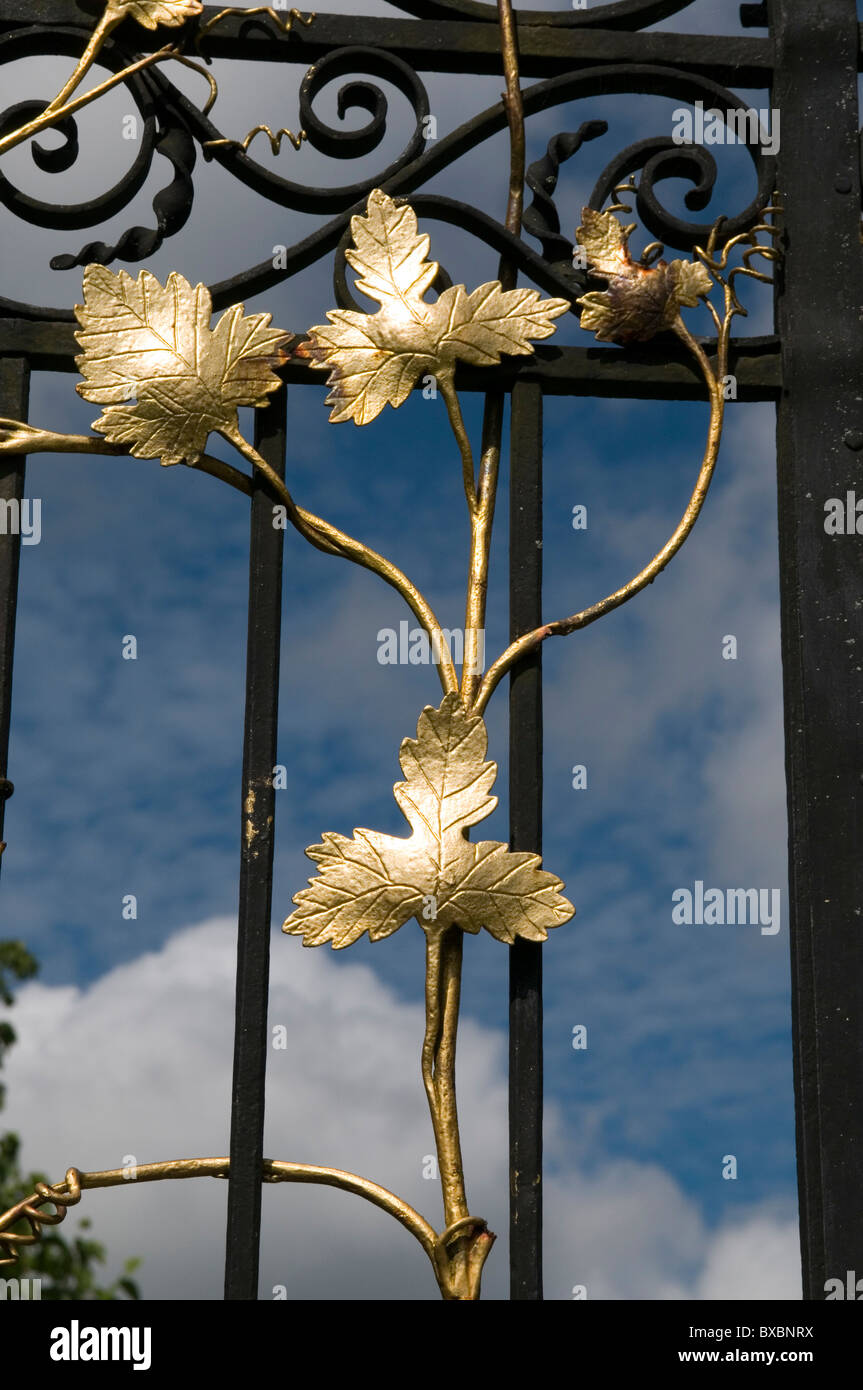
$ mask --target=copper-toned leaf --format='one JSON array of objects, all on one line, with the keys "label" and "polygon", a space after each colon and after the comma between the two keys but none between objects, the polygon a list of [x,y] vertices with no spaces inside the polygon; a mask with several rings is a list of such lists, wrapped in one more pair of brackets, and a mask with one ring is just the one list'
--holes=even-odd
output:
[{"label": "copper-toned leaf", "polygon": [[268,314],[245,315],[242,304],[230,307],[211,330],[212,300],[205,285],[192,286],[182,276],[172,273],[164,287],[148,270],[141,271],[136,281],[125,270],[115,274],[101,265],[89,265],[84,274],[84,305],[75,307],[80,327],[76,337],[84,352],[75,360],[85,380],[76,388],[85,399],[108,407],[92,426],[113,443],[128,444],[135,457],[160,458],[164,465],[194,461],[203,451],[210,431],[236,432],[238,406],[262,406],[281,383],[271,368],[283,357],[282,346],[291,336],[273,328]]},{"label": "copper-toned leaf", "polygon": [[463,285],[448,289],[432,304],[424,299],[438,271],[438,264],[428,260],[429,238],[418,233],[416,215],[408,205],[398,205],[379,189],[369,195],[366,214],[351,219],[354,247],[345,253],[351,265],[359,272],[358,287],[382,307],[372,315],[346,310],[329,311],[327,324],[314,327],[297,353],[308,358],[313,367],[329,370],[331,421],[354,420],[359,426],[373,420],[386,405],[401,406],[421,374],[451,375],[458,360],[480,365],[496,364],[503,355],[530,354],[532,342],[549,337],[554,331],[553,320],[569,310],[568,300],[544,299],[533,289],[503,290],[499,282],[491,282],[468,295]]},{"label": "copper-toned leaf", "polygon": [[346,947],[367,931],[373,941],[389,935],[414,915],[427,931],[454,925],[474,934],[484,927],[498,939],[511,944],[517,937],[545,941],[548,930],[570,919],[575,909],[559,892],[563,882],[541,867],[541,857],[527,852],[512,853],[502,842],[469,842],[466,829],[489,815],[498,802],[489,792],[497,772],[496,764],[486,760],[487,734],[482,716],[467,713],[457,693],[450,693],[438,709],[427,707],[419,717],[416,739],[404,739],[399,756],[405,779],[395,786],[394,797],[414,832],[407,840],[359,828],[351,839],[330,833],[306,852],[318,865],[318,874],[293,898],[297,908],[284,923],[284,931],[302,936],[306,946],[329,942],[336,948]]},{"label": "copper-toned leaf", "polygon": [[662,330],[671,328],[679,313],[679,303],[675,293],[675,279],[671,267],[664,265],[637,276],[612,278],[606,292],[590,292],[579,300],[583,310],[581,327],[595,333],[598,340],[623,342],[646,341]]},{"label": "copper-toned leaf", "polygon": [[592,273],[608,281],[607,291],[591,291],[578,300],[582,308],[581,327],[595,333],[598,340],[622,343],[647,341],[658,333],[674,326],[682,306],[693,307],[714,288],[710,275],[700,262],[676,260],[668,263],[662,259],[654,265],[632,259],[627,242],[635,225],[624,228],[610,211],[602,214],[585,207],[576,236],[584,250]]}]

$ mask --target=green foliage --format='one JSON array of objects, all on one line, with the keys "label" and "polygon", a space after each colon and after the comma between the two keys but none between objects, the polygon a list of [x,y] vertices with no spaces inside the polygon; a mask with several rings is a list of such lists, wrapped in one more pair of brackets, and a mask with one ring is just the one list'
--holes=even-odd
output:
[{"label": "green foliage", "polygon": [[[89,1237],[90,1221],[85,1218],[77,1222],[77,1232],[68,1236],[61,1234],[62,1227],[44,1227],[45,1233],[37,1244],[24,1247],[16,1265],[1,1267],[6,1278],[41,1279],[41,1299],[46,1300],[104,1300],[139,1299],[139,1290],[132,1277],[140,1262],[136,1257],[126,1261],[121,1276],[108,1285],[101,1284],[97,1266],[105,1264],[107,1254],[103,1245]],[[34,1190],[36,1183],[50,1181],[44,1174],[22,1174],[19,1163],[20,1140],[14,1132],[0,1133],[0,1212],[6,1211]],[[33,977],[38,969],[38,963],[19,941],[1,941],[0,946],[0,999],[7,1008],[14,1002],[9,976],[18,981]],[[16,1035],[10,1024],[4,1021],[0,1023],[0,1067],[8,1049],[15,1041]],[[14,1229],[23,1234],[29,1229],[25,1221]],[[0,1085],[0,1110],[3,1104],[5,1091]]]}]

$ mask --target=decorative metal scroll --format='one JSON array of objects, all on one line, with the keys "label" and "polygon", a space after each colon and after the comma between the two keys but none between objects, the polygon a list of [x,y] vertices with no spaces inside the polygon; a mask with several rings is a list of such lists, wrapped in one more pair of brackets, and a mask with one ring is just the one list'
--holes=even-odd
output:
[{"label": "decorative metal scroll", "polygon": [[[321,226],[285,249],[276,266],[271,259],[243,269],[211,288],[216,308],[275,286],[337,249],[374,186],[395,195],[415,195],[428,181],[507,127],[503,101],[485,110],[433,143],[422,134],[431,105],[421,76],[397,55],[359,44],[330,51],[309,69],[300,86],[297,111],[287,113],[280,133],[261,125],[235,138],[216,124],[218,87],[205,66],[208,36],[216,32],[217,15],[198,33],[184,31],[174,57],[201,70],[207,99],[198,106],[169,80],[167,59],[132,73],[124,81],[144,124],[141,146],[123,178],[103,195],[72,207],[33,199],[0,175],[0,201],[23,220],[64,231],[96,226],[120,212],[140,191],[158,154],[168,161],[172,176],[153,198],[154,226],[129,228],[112,244],[96,241],[57,252],[50,264],[59,271],[91,263],[142,262],[185,225],[192,208],[197,155],[215,161],[252,191],[277,206],[330,216]],[[684,221],[663,205],[657,188],[666,178],[687,179],[694,185],[685,199],[690,210],[701,210],[709,204],[717,175],[715,156],[703,146],[682,146],[663,136],[639,141],[609,161],[589,202],[598,211],[623,179],[641,171],[635,210],[652,237],[686,253],[707,239],[712,223]],[[631,64],[570,72],[523,88],[525,117],[603,94],[652,94],[673,97],[730,115],[748,109],[731,91],[708,79],[668,67]],[[549,258],[543,234],[560,235],[553,195],[546,190],[540,201],[534,184],[534,204],[524,228],[544,245],[541,254],[483,210],[433,194],[413,201],[424,216],[455,224],[504,255],[548,293],[567,296],[585,285],[567,275],[573,242],[556,243],[556,256]],[[297,167],[290,177],[254,160],[252,137],[258,132],[298,162],[301,143],[339,161],[365,157],[381,145],[390,127],[387,95],[369,78],[384,81],[406,98],[412,111],[408,132],[400,153],[379,170],[355,182],[332,187],[311,187]],[[82,30],[36,26],[14,29],[0,38],[0,66],[32,55],[81,54]],[[727,231],[733,236],[756,224],[775,185],[774,161],[755,144],[746,145],[756,177],[751,203],[728,219]],[[34,162],[46,173],[67,171],[81,155],[74,113],[56,126],[66,143],[50,152],[32,144]],[[135,30],[127,24],[99,50],[99,59],[116,75],[147,59],[130,45]],[[350,130],[325,123],[316,113],[316,100],[330,83],[348,77],[337,93],[338,117],[361,109],[369,120]],[[684,5],[630,4],[612,5],[621,23],[637,18],[645,24]],[[10,314],[71,321],[71,311],[0,298],[0,308]],[[426,19],[445,9],[493,18],[493,5],[402,5]],[[0,155],[4,136],[38,110],[38,102],[11,107],[0,115]],[[580,143],[564,132],[557,139],[557,168],[575,153]],[[547,18],[531,13],[531,22],[580,23],[584,11]],[[591,121],[589,139],[605,134],[602,122]],[[315,19],[305,14],[302,21],[313,29]]]}]

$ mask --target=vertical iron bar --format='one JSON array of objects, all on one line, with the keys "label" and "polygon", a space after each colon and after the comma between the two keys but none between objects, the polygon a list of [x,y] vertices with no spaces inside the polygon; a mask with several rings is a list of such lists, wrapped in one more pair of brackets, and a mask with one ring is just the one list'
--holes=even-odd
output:
[{"label": "vertical iron bar", "polygon": [[[0,534],[0,845],[3,837],[5,805],[13,790],[13,784],[8,779],[8,754],[10,731],[14,642],[17,605],[20,550],[20,534],[13,533],[7,509],[5,530]],[[28,363],[22,358],[0,358],[0,416],[21,420],[26,420],[29,398],[30,371]],[[0,504],[17,501],[19,508],[24,494],[26,457],[13,455],[0,458]],[[0,849],[0,866],[2,866],[2,849]]]},{"label": "vertical iron bar", "polygon": [[[284,530],[274,526],[273,503],[265,483],[256,476],[251,504],[250,572],[243,772],[243,795],[236,1003],[225,1284],[226,1300],[256,1300],[258,1289],[262,1170],[268,1023],[269,946],[272,891],[275,803],[273,769],[276,761],[283,546]],[[287,388],[283,387],[268,407],[255,413],[255,444],[265,461],[283,477],[285,468]]]},{"label": "vertical iron bar", "polygon": [[770,19],[778,57],[773,103],[782,113],[777,177],[783,205],[785,262],[776,304],[785,383],[778,411],[779,523],[788,806],[793,1018],[799,1185],[805,1299],[824,1299],[825,1280],[863,1271],[863,818],[863,556],[852,503],[852,535],[825,532],[825,502],[863,491],[863,250],[860,243],[861,192],[858,139],[857,64],[858,30],[855,0],[821,0],[813,7],[796,0],[771,0]]},{"label": "vertical iron bar", "polygon": [[[510,1267],[512,1300],[537,1301],[542,1300],[542,1128],[543,1084],[542,945],[519,940],[510,948],[509,1067],[510,1193]],[[542,623],[542,390],[537,384],[518,382],[512,390],[510,458],[510,633],[512,640]],[[510,802],[510,846],[514,850],[542,852],[542,684],[541,651],[536,652],[513,668],[510,680],[509,796]]]}]

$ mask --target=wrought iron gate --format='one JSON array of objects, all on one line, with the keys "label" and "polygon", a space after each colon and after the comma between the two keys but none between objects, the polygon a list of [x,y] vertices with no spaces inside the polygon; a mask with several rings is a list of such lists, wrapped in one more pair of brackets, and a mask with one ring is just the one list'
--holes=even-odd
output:
[{"label": "wrought iron gate", "polygon": [[[629,92],[658,94],[731,112],[746,106],[734,89],[765,91],[782,116],[782,141],[775,161],[753,148],[757,196],[728,226],[742,231],[757,221],[776,187],[784,209],[775,334],[734,343],[731,364],[742,400],[777,402],[782,625],[790,847],[795,1078],[805,1298],[822,1298],[825,1280],[863,1261],[863,1209],[859,1180],[863,1141],[863,862],[861,843],[863,671],[848,636],[859,631],[863,575],[855,545],[824,533],[824,501],[854,491],[863,447],[863,284],[857,86],[862,41],[854,0],[775,0],[738,6],[742,28],[767,32],[710,38],[645,28],[688,9],[695,0],[624,0],[567,8],[520,13],[517,38],[526,117],[577,98]],[[527,179],[535,198],[523,225],[542,244],[541,254],[483,210],[423,190],[429,179],[507,123],[503,102],[433,144],[422,136],[428,105],[419,72],[501,74],[497,8],[483,0],[392,0],[393,18],[318,13],[309,23],[208,8],[188,30],[208,30],[201,51],[215,58],[296,65],[304,71],[300,118],[311,142],[328,155],[348,157],[374,149],[386,118],[379,91],[366,83],[358,100],[373,116],[360,134],[337,135],[317,121],[311,105],[323,82],[359,71],[394,84],[412,105],[416,125],[400,158],[370,183],[325,193],[281,180],[237,146],[209,151],[235,176],[275,204],[328,215],[320,230],[288,249],[283,266],[266,260],[211,288],[216,309],[261,291],[336,251],[343,302],[350,303],[343,256],[348,225],[374,183],[393,195],[408,195],[419,216],[459,225],[501,254],[542,290],[574,301],[590,283],[572,264],[573,244],[560,230],[553,200],[559,165],[576,146],[565,136]],[[251,486],[250,582],[243,788],[245,826],[242,846],[226,1298],[257,1298],[272,873],[282,533],[271,526],[271,494],[260,479]],[[513,638],[542,622],[542,416],[544,395],[702,400],[704,388],[691,361],[664,342],[609,351],[587,347],[538,348],[534,357],[496,370],[492,385],[507,390],[511,411],[510,623]],[[24,219],[59,228],[100,225],[138,191],[156,148],[171,160],[175,178],[159,199],[156,231],[134,229],[117,248],[89,248],[89,258],[140,260],[183,225],[191,206],[196,146],[223,138],[213,122],[153,66],[128,80],[146,126],[142,155],[122,185],[84,209],[36,205],[3,181],[0,199]],[[510,954],[511,1297],[541,1299],[542,980],[540,946],[519,940]],[[707,230],[667,213],[654,191],[660,178],[683,175],[697,186],[687,204],[696,211],[708,203],[713,178],[703,148],[681,148],[665,137],[639,142],[610,161],[590,201],[598,210],[626,177],[640,170],[637,209],[645,226],[666,244],[688,252]],[[26,419],[30,371],[72,372],[76,346],[72,311],[19,303],[0,297],[0,416]],[[539,653],[516,668],[510,690],[511,848],[541,849],[542,686]],[[81,53],[95,8],[77,0],[0,0],[0,64],[25,56]],[[19,537],[0,536],[0,817],[13,789],[7,773]],[[274,470],[284,473],[285,392],[258,420],[256,446]],[[161,45],[161,36],[138,30],[114,37],[105,57],[114,70]],[[22,500],[25,477],[23,459],[0,460],[0,498]],[[493,379],[480,369],[463,369],[460,388],[488,393]],[[294,359],[282,370],[287,382],[312,382],[307,366]],[[54,167],[76,152],[71,125]],[[5,114],[0,136],[23,116],[17,106]]]}]

